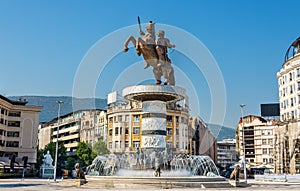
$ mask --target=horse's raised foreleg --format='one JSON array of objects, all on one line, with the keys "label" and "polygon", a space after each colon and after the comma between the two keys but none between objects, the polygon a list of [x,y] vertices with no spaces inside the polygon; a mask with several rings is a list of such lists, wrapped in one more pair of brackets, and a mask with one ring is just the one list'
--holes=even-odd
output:
[{"label": "horse's raised foreleg", "polygon": [[125,42],[124,45],[124,52],[127,52],[128,50],[128,46],[129,42],[133,42],[131,43],[135,46],[136,45],[136,41],[134,37],[133,36],[129,36]]},{"label": "horse's raised foreleg", "polygon": [[140,45],[145,44],[145,42],[142,38],[138,37],[136,40],[136,45],[135,43],[136,51],[139,57],[141,54]]}]

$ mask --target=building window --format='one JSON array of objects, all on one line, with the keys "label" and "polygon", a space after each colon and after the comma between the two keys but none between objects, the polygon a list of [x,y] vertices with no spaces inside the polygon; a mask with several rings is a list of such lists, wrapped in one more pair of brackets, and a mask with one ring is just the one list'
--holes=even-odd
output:
[{"label": "building window", "polygon": [[125,134],[129,134],[129,127],[125,127]]},{"label": "building window", "polygon": [[7,123],[8,126],[16,127],[20,127],[20,122],[18,121],[8,121],[8,125]]},{"label": "building window", "polygon": [[267,140],[266,139],[262,139],[262,144],[267,144]]},{"label": "building window", "polygon": [[134,148],[138,149],[140,145],[140,141],[133,141],[133,144]]},{"label": "building window", "polygon": [[178,137],[179,133],[179,129],[176,129],[176,134]]},{"label": "building window", "polygon": [[172,135],[172,128],[167,128],[167,135]]},{"label": "building window", "polygon": [[176,116],[176,123],[179,123],[179,116]]},{"label": "building window", "polygon": [[128,148],[129,146],[129,142],[127,141],[125,141],[125,148]]},{"label": "building window", "polygon": [[112,149],[112,142],[109,142],[109,149]]},{"label": "building window", "polygon": [[167,115],[166,119],[168,123],[169,122],[172,122],[172,116]]},{"label": "building window", "polygon": [[128,122],[129,122],[129,115],[126,115],[125,117],[125,121]]},{"label": "building window", "polygon": [[273,144],[273,140],[272,139],[268,139],[268,144],[271,145]]},{"label": "building window", "polygon": [[1,129],[0,130],[0,135],[5,136],[5,131]]},{"label": "building window", "polygon": [[122,116],[120,114],[118,117],[118,122],[122,122]]},{"label": "building window", "polygon": [[115,143],[115,149],[119,149],[120,147],[119,142],[117,140]]},{"label": "building window", "polygon": [[140,122],[140,115],[135,115],[133,116],[134,118],[134,122]]},{"label": "building window", "polygon": [[134,134],[140,134],[140,127],[134,127]]},{"label": "building window", "polygon": [[17,141],[7,141],[6,143],[6,147],[19,147],[19,142]]},{"label": "building window", "polygon": [[294,111],[292,111],[291,114],[292,119],[294,119]]},{"label": "building window", "polygon": [[263,158],[263,163],[268,163],[268,159],[267,158]]},{"label": "building window", "polygon": [[271,147],[269,150],[269,154],[273,154],[273,149]]},{"label": "building window", "polygon": [[110,129],[109,132],[109,136],[112,136],[112,131],[114,130]]},{"label": "building window", "polygon": [[119,135],[119,127],[115,127],[115,135]]},{"label": "building window", "polygon": [[267,148],[263,148],[263,154],[269,154],[267,152]]},{"label": "building window", "polygon": [[16,117],[20,117],[21,116],[21,112],[9,112],[8,116]]}]

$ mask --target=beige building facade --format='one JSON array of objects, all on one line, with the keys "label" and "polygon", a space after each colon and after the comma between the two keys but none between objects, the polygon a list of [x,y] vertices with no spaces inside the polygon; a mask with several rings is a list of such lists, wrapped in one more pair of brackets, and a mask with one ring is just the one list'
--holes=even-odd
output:
[{"label": "beige building facade", "polygon": [[95,138],[96,128],[98,125],[96,124],[100,122],[100,120],[98,118],[100,114],[100,110],[91,110],[84,113],[86,114],[81,117],[80,137],[80,141],[83,142],[88,143],[93,146],[95,142]]},{"label": "beige building facade", "polygon": [[94,142],[102,141],[106,143],[107,141],[108,136],[107,133],[107,114],[106,110],[102,110],[97,116],[97,120],[95,125],[94,136]]},{"label": "beige building facade", "polygon": [[[102,111],[98,110],[77,110],[79,111],[72,112],[64,115],[60,117],[58,123],[57,117],[48,122],[43,124],[42,125],[39,131],[39,148],[42,149],[48,144],[52,141],[53,142],[57,142],[57,133],[58,135],[58,141],[60,142],[62,141],[68,152],[72,152],[74,153],[77,149],[78,143],[80,141],[92,144],[94,143],[94,132],[97,121],[97,115]],[[59,129],[57,128],[59,125]]]},{"label": "beige building facade", "polygon": [[[237,152],[240,156],[244,156],[243,144],[245,139],[245,144],[246,162],[252,167],[256,168],[262,165],[268,166],[269,169],[274,170],[274,146],[275,138],[274,134],[275,134],[274,130],[277,126],[277,121],[270,121],[263,118],[259,116],[249,115],[248,116],[244,116],[243,121],[244,125],[242,123],[242,119],[240,119],[237,129],[236,134],[236,144]],[[242,129],[243,125],[245,130]],[[243,132],[245,133],[243,137]]]},{"label": "beige building facade", "polygon": [[38,106],[27,106],[27,100],[20,99],[17,101],[11,100],[1,95],[0,96],[0,161],[5,159],[15,154],[17,160],[22,160],[23,157],[28,156],[28,164],[34,164],[37,160],[37,147],[38,137],[39,115],[42,107]]},{"label": "beige building facade", "polygon": [[[124,104],[109,106],[107,113],[108,122],[107,137],[107,141],[108,149],[113,153],[134,152],[141,149],[142,125],[142,119],[143,115],[141,103],[129,101],[128,104]],[[193,134],[189,134],[188,124],[188,120],[189,116],[187,108],[180,106],[176,105],[168,105],[167,108],[166,124],[167,128],[166,135],[166,147],[174,152],[183,153],[189,154],[189,140],[192,139]]]},{"label": "beige building facade", "polygon": [[279,174],[287,173],[288,174],[299,174],[300,172],[300,121],[295,121],[291,122],[282,122],[275,130],[275,172]]}]

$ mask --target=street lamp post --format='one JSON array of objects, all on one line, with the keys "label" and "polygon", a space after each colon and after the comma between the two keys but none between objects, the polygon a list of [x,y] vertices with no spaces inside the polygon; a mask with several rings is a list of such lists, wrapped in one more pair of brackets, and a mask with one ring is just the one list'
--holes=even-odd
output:
[{"label": "street lamp post", "polygon": [[245,135],[244,126],[244,118],[243,120],[244,116],[244,112],[243,109],[246,105],[245,104],[241,104],[240,107],[241,107],[242,119],[242,134],[243,144],[244,160],[244,176],[246,184],[247,182],[247,178],[246,163],[246,157],[245,142],[245,138],[244,133]]},{"label": "street lamp post", "polygon": [[55,159],[54,174],[54,181],[56,181],[57,166],[58,150],[58,143],[59,133],[60,117],[60,111],[61,107],[60,109],[62,103],[64,102],[62,101],[57,101],[58,105],[58,111],[57,126],[57,134],[56,138],[57,136],[56,144]]}]

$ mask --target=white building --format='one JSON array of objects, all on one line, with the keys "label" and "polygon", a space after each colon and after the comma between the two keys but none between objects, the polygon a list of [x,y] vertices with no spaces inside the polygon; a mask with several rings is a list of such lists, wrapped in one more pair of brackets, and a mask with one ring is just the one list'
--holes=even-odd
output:
[{"label": "white building", "polygon": [[[300,102],[300,47],[299,49],[300,43],[300,37],[294,42],[292,44],[286,54],[285,62],[280,70],[277,74],[279,92],[280,110],[280,117],[281,121],[292,119],[299,118],[300,114],[299,110]],[[292,53],[290,53],[290,48],[293,48]],[[289,58],[289,54],[293,55]]]},{"label": "white building", "polygon": [[217,164],[218,164],[225,168],[228,166],[233,165],[237,160],[236,144],[236,140],[234,139],[225,139],[221,141],[218,141],[217,144],[217,156],[218,154],[217,160],[218,160]]}]

